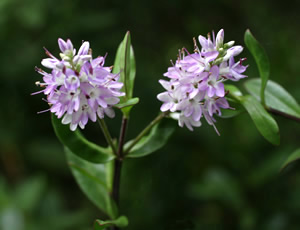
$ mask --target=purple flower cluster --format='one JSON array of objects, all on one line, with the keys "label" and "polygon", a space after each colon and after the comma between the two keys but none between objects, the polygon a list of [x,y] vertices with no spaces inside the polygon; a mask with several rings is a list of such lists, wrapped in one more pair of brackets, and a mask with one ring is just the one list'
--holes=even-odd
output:
[{"label": "purple flower cluster", "polygon": [[224,31],[222,28],[215,37],[214,32],[211,40],[210,33],[207,39],[200,35],[198,39],[202,49],[198,48],[196,40],[194,38],[194,53],[189,53],[186,49],[182,49],[175,64],[168,68],[168,72],[163,75],[170,80],[159,80],[160,84],[167,90],[165,92],[158,94],[157,98],[163,102],[161,108],[161,112],[170,111],[172,117],[178,120],[179,126],[185,126],[192,131],[194,127],[202,126],[200,120],[203,115],[208,123],[208,124],[213,125],[217,133],[219,134],[214,124],[216,121],[213,116],[214,114],[221,115],[220,108],[227,109],[232,109],[225,98],[224,82],[228,80],[237,81],[247,76],[242,74],[248,66],[241,65],[245,58],[235,62],[234,57],[240,54],[243,50],[243,46],[234,46],[234,40],[224,44]]},{"label": "purple flower cluster", "polygon": [[51,70],[50,74],[38,68],[35,69],[43,76],[43,82],[37,82],[36,84],[45,88],[41,91],[37,92],[47,95],[47,102],[50,106],[50,111],[55,114],[58,118],[62,118],[62,124],[70,124],[70,128],[73,132],[78,126],[83,129],[90,118],[94,123],[98,118],[103,119],[105,114],[112,118],[115,114],[112,106],[119,102],[119,97],[125,94],[119,90],[123,87],[123,83],[118,82],[119,74],[113,74],[110,67],[104,67],[105,57],[98,57],[93,60],[89,42],[83,42],[77,53],[69,39],[65,42],[62,38],[57,40],[61,51],[60,55],[61,59],[56,58],[46,49],[46,54],[50,57],[42,60],[41,64]]}]

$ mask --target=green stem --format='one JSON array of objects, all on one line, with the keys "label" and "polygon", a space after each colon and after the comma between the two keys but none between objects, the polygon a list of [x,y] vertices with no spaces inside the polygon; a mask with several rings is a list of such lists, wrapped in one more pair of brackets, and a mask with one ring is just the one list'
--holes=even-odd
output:
[{"label": "green stem", "polygon": [[[125,139],[126,131],[128,123],[128,119],[124,116],[123,116],[121,128],[120,132],[118,149],[117,153],[117,157],[115,160],[114,168],[113,185],[112,196],[118,207],[119,208],[120,208],[119,201],[120,188],[121,172],[123,160],[123,150]],[[115,226],[114,225],[113,230],[119,230],[119,228]]]},{"label": "green stem", "polygon": [[114,154],[114,155],[118,156],[117,154],[117,150],[114,144],[111,136],[104,120],[105,119],[98,119],[98,122],[101,128],[107,142],[112,149],[112,150]]},{"label": "green stem", "polygon": [[149,125],[144,128],[141,132],[132,142],[124,151],[124,156],[128,154],[131,149],[140,141],[140,139],[146,135],[154,125],[155,125],[166,116],[170,113],[168,112],[163,112],[165,113],[160,113]]}]

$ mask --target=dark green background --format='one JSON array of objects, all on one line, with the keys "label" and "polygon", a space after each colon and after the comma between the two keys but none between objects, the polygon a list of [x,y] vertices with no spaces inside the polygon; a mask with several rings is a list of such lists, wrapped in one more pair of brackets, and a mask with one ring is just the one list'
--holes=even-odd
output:
[{"label": "dark green background", "polygon": [[[86,198],[75,183],[67,166],[62,147],[56,138],[51,126],[49,113],[37,115],[36,112],[47,108],[47,104],[41,100],[42,95],[29,96],[40,89],[33,84],[42,77],[34,72],[34,65],[41,67],[40,60],[45,57],[43,45],[58,56],[57,38],[71,38],[77,49],[83,40],[90,41],[94,55],[107,55],[106,64],[112,66],[116,50],[126,31],[130,30],[137,63],[137,74],[134,95],[140,97],[140,103],[133,109],[128,134],[129,138],[137,134],[157,113],[161,104],[155,96],[164,89],[157,83],[170,64],[169,59],[176,59],[177,50],[182,47],[193,50],[192,37],[206,34],[212,30],[225,29],[225,41],[233,40],[244,46],[243,35],[248,27],[266,49],[271,61],[271,79],[281,84],[299,101],[300,69],[300,38],[300,1],[220,1],[181,1],[177,0],[159,1],[25,0],[0,0],[0,76],[1,80],[0,91],[0,230],[56,230],[65,229],[80,230],[91,229],[94,219],[104,217]],[[300,165],[296,163],[279,174],[280,165],[292,151],[299,147],[300,127],[296,122],[276,117],[281,130],[281,144],[277,147],[271,145],[261,137],[246,113],[231,119],[218,119],[217,126],[222,136],[217,136],[213,128],[205,124],[193,132],[178,128],[167,146],[150,156],[125,162],[121,186],[121,213],[128,216],[130,223],[127,229],[137,230],[184,229],[218,230],[227,229],[295,230],[300,228]],[[104,146],[104,139],[96,124],[90,123],[87,128],[87,137]],[[246,72],[250,79],[259,76],[253,59],[246,49],[241,55],[248,58],[247,62],[250,66]],[[117,137],[120,120],[119,114],[116,119],[108,121],[113,135]],[[243,80],[237,84],[243,88]]]}]

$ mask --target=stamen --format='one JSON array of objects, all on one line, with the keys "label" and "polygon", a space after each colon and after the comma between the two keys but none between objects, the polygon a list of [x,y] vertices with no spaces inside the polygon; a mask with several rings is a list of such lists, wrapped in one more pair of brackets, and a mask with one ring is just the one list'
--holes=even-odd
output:
[{"label": "stamen", "polygon": [[32,95],[36,95],[40,93],[43,93],[45,91],[43,90],[29,94]]},{"label": "stamen", "polygon": [[51,108],[41,111],[37,112],[37,114],[39,114],[47,112],[51,110]]}]

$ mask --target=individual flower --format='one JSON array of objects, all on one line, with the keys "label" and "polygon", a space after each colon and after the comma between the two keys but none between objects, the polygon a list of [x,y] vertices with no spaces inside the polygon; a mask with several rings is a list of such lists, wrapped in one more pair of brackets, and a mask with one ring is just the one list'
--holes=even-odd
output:
[{"label": "individual flower", "polygon": [[221,109],[232,109],[225,97],[226,94],[224,84],[228,80],[237,81],[247,76],[243,74],[248,67],[242,64],[246,59],[241,59],[236,63],[233,58],[242,52],[243,47],[238,45],[234,47],[234,41],[224,43],[224,31],[222,28],[215,37],[214,33],[206,38],[200,35],[198,38],[201,48],[198,47],[196,39],[194,37],[194,52],[190,53],[185,49],[180,50],[177,61],[163,74],[170,80],[160,80],[159,83],[163,86],[166,91],[158,94],[157,98],[163,102],[161,109],[162,112],[171,111],[170,116],[177,120],[180,127],[186,126],[189,130],[193,130],[193,127],[197,127],[201,126],[201,118],[204,117],[208,124],[213,126],[218,134],[215,124],[216,121],[213,115],[222,116]]},{"label": "individual flower", "polygon": [[46,101],[50,106],[49,110],[62,120],[62,124],[68,124],[73,132],[78,126],[83,129],[89,120],[95,122],[98,118],[103,119],[105,115],[112,118],[115,114],[112,107],[120,101],[119,97],[126,95],[121,90],[124,84],[118,81],[120,75],[111,73],[111,67],[104,67],[105,57],[92,58],[89,42],[83,42],[77,53],[69,39],[65,41],[59,37],[58,43],[61,53],[59,59],[54,56],[46,49],[46,53],[49,57],[42,60],[41,64],[50,70],[49,74],[41,69],[36,67],[36,71],[43,76],[43,82],[36,83],[44,89],[36,93],[44,93],[47,97]]}]

